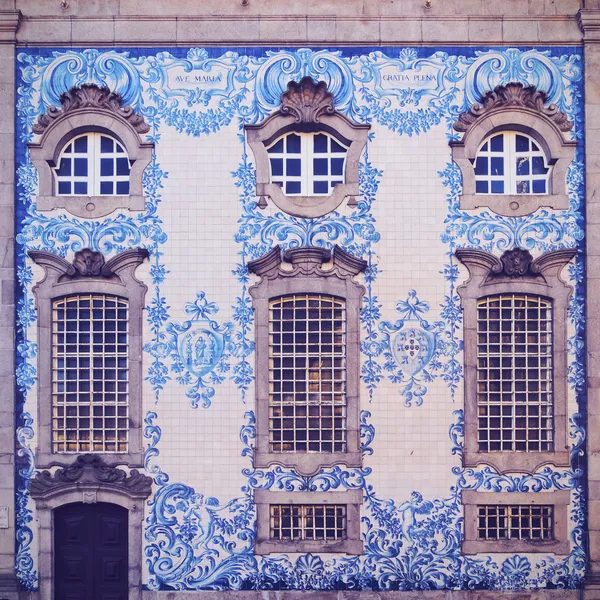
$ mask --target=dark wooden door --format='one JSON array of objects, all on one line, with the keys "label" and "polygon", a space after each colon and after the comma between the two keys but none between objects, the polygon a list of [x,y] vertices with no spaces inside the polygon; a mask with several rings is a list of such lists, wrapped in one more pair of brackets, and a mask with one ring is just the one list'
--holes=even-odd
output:
[{"label": "dark wooden door", "polygon": [[104,503],[87,504],[75,503],[56,508],[54,512],[54,566],[55,600],[128,600],[128,514],[126,509],[117,505]]}]

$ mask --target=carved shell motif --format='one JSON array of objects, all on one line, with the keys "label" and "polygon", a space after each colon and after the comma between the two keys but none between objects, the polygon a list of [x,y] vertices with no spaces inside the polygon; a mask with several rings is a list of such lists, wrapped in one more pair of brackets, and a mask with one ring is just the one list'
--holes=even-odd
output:
[{"label": "carved shell motif", "polygon": [[303,78],[299,83],[292,81],[288,83],[287,91],[282,94],[281,114],[294,116],[297,123],[315,123],[319,122],[319,117],[323,114],[333,114],[335,110],[333,102],[333,96],[327,89],[327,84],[323,81],[315,83],[312,78],[307,76]]},{"label": "carved shell motif", "polygon": [[493,267],[492,272],[496,275],[504,275],[510,277],[522,277],[529,274],[536,274],[537,270],[532,268],[533,258],[529,251],[519,248],[505,251],[500,258],[501,266]]},{"label": "carved shell motif", "polygon": [[122,107],[122,98],[119,94],[112,92],[108,87],[100,87],[94,84],[84,84],[79,87],[74,87],[60,96],[61,108],[50,107],[46,113],[40,116],[38,120],[33,126],[33,133],[42,134],[52,123],[74,111],[87,108],[92,108],[108,110],[125,120],[140,134],[146,133],[151,129],[140,114],[135,113],[131,106]]},{"label": "carved shell motif", "polygon": [[546,93],[531,85],[524,87],[522,83],[514,82],[495,87],[493,91],[486,92],[481,99],[481,103],[473,105],[468,112],[462,113],[453,126],[456,131],[465,132],[479,119],[494,109],[511,107],[532,109],[555,123],[562,132],[572,130],[573,124],[564,113],[560,111],[556,105],[552,104],[545,106],[548,98]]}]

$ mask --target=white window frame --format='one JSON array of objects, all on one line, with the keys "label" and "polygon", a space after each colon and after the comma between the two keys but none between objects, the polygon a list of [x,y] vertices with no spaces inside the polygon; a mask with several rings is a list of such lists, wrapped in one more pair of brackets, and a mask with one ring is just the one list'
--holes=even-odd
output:
[{"label": "white window frame", "polygon": [[[281,182],[282,191],[285,196],[329,196],[337,185],[345,184],[345,170],[349,147],[334,136],[324,131],[310,132],[289,131],[272,142],[266,149],[269,156],[270,182],[277,185]],[[299,176],[287,176],[286,171],[286,160],[295,158],[300,159],[301,168]],[[318,153],[314,151],[314,141],[317,135],[324,135],[327,139],[328,152]],[[328,163],[328,175],[315,175],[314,170],[314,159],[326,159]],[[286,151],[288,138],[293,135],[300,137],[300,153],[290,153]],[[273,175],[271,159],[282,159],[284,175]],[[338,175],[331,174],[331,160],[335,158],[342,158],[342,173]],[[300,191],[296,193],[286,193],[285,188],[287,182],[300,182]],[[314,182],[327,182],[327,192],[314,192]],[[344,153],[331,151],[332,140],[345,149]],[[284,151],[275,153],[270,150],[282,140],[284,145]]]},{"label": "white window frame", "polygon": [[[55,171],[55,195],[60,196],[128,196],[129,192],[125,194],[117,194],[117,182],[126,182],[130,185],[131,164],[125,146],[114,137],[103,132],[89,131],[75,136],[68,141],[61,150]],[[88,176],[75,176],[75,159],[86,159],[88,166]],[[113,160],[114,172],[112,176],[101,176],[101,159],[109,159]],[[102,136],[112,140],[115,148],[121,148],[123,152],[102,152],[101,147]],[[116,162],[117,158],[125,158],[128,162],[128,175],[116,175]],[[71,158],[71,175],[62,176],[58,174],[63,158]],[[87,152],[83,153],[74,152],[75,141],[82,138],[87,138]],[[115,185],[113,194],[101,193],[101,186],[102,182],[111,182]],[[75,182],[86,182],[88,187],[85,195],[75,192]],[[71,194],[59,193],[59,184],[66,181],[71,183]],[[67,153],[68,148],[72,148],[71,152]]]},{"label": "white window frame", "polygon": [[[491,175],[491,159],[488,163],[488,175],[479,175],[475,172],[475,182],[488,182],[488,192],[480,192],[476,191],[476,195],[492,195],[496,194],[509,195],[548,195],[551,177],[552,166],[548,162],[546,154],[534,138],[522,132],[511,130],[502,130],[489,135],[481,144],[478,150],[475,161],[475,170],[478,159],[483,158],[489,159],[496,158],[503,158],[504,175]],[[546,173],[541,175],[535,175],[531,173],[527,175],[517,175],[517,161],[521,158],[529,159],[531,171],[533,164],[533,158],[543,158]],[[535,144],[538,148],[537,152],[532,149],[526,152],[520,152],[516,150],[517,135],[529,140],[530,144]],[[491,146],[491,140],[499,135],[503,136],[503,151],[492,151]],[[533,192],[533,181],[545,181],[545,192]],[[504,191],[500,193],[491,191],[493,181],[500,181],[504,183]],[[516,188],[519,181],[529,181],[529,192],[521,192]],[[487,144],[488,150],[481,150]]]}]

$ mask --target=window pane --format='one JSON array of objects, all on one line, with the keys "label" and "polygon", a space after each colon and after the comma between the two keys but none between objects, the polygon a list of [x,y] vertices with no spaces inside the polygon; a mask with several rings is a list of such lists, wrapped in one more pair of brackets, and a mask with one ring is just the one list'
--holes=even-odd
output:
[{"label": "window pane", "polygon": [[503,152],[504,150],[504,136],[505,135],[501,134],[493,137],[490,141],[491,151],[494,152]]},{"label": "window pane", "polygon": [[326,153],[328,149],[327,144],[328,137],[323,134],[318,134],[314,136],[314,153]]},{"label": "window pane", "polygon": [[543,157],[535,156],[532,159],[532,170],[533,174],[546,174],[547,170],[544,165],[544,161]]},{"label": "window pane", "polygon": [[286,159],[286,176],[301,176],[301,159]]},{"label": "window pane", "polygon": [[103,195],[112,195],[113,193],[113,182],[111,181],[105,182],[107,181],[102,181],[100,184],[100,194]]},{"label": "window pane", "polygon": [[533,193],[538,194],[544,194],[547,192],[546,185],[546,181],[544,180],[534,180],[532,183],[532,188]]},{"label": "window pane", "polygon": [[272,175],[277,176],[282,176],[283,174],[283,159],[281,158],[272,158],[270,159]]},{"label": "window pane", "polygon": [[125,176],[129,174],[129,160],[126,158],[117,158],[117,175],[120,176]]},{"label": "window pane", "polygon": [[287,153],[300,153],[301,149],[301,139],[299,135],[294,134],[290,134],[287,138]]},{"label": "window pane", "polygon": [[116,183],[116,193],[119,195],[128,195],[129,193],[129,182],[127,181],[121,181]]},{"label": "window pane", "polygon": [[488,157],[479,157],[476,159],[475,170],[475,175],[488,175]]},{"label": "window pane", "polygon": [[277,142],[270,148],[268,150],[269,153],[283,153],[284,140],[282,139],[281,139]]},{"label": "window pane", "polygon": [[314,159],[313,161],[314,175],[328,175],[328,159]]},{"label": "window pane", "polygon": [[58,193],[62,195],[66,195],[71,194],[71,182],[67,181],[60,181],[58,184]]},{"label": "window pane", "polygon": [[344,159],[342,158],[332,158],[331,161],[331,174],[334,175],[342,175],[343,173],[343,169]]},{"label": "window pane", "polygon": [[517,175],[526,175],[530,174],[530,165],[529,158],[521,157],[522,158],[517,158],[516,163],[516,171]]},{"label": "window pane", "polygon": [[504,157],[491,157],[491,175],[500,176],[504,175]]},{"label": "window pane", "polygon": [[488,193],[488,182],[486,181],[476,181],[476,193]]},{"label": "window pane", "polygon": [[105,136],[101,136],[101,153],[112,153],[114,150],[114,146],[113,141],[112,139]]},{"label": "window pane", "polygon": [[347,150],[336,141],[332,138],[331,141],[331,151],[334,153],[345,153]]},{"label": "window pane", "polygon": [[88,176],[88,162],[86,158],[74,158],[74,176]]},{"label": "window pane", "polygon": [[287,181],[286,184],[285,188],[286,193],[291,194],[300,194],[301,192],[301,183],[298,181]]},{"label": "window pane", "polygon": [[492,181],[491,184],[491,193],[494,194],[501,194],[505,193],[504,185],[504,181]]},{"label": "window pane", "polygon": [[324,194],[328,194],[329,190],[328,187],[328,183],[325,181],[315,181],[313,184],[313,193],[321,195]]},{"label": "window pane", "polygon": [[88,149],[88,136],[84,136],[77,138],[74,142],[74,152],[77,153],[86,153]]},{"label": "window pane", "polygon": [[88,186],[87,182],[74,182],[74,193],[78,195],[87,195],[88,191]]},{"label": "window pane", "polygon": [[516,151],[519,152],[528,152],[530,148],[529,145],[529,138],[526,137],[521,135],[516,135]]},{"label": "window pane", "polygon": [[71,174],[71,159],[69,158],[62,158],[60,162],[60,166],[56,173],[57,173],[57,176],[70,176]]}]

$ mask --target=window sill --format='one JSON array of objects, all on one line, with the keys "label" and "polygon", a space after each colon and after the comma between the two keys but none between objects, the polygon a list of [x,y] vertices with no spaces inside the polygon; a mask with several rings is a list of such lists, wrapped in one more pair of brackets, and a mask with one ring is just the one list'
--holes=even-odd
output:
[{"label": "window sill", "polygon": [[529,215],[542,207],[545,207],[556,210],[565,210],[569,208],[569,199],[567,195],[557,194],[547,194],[539,195],[519,194],[515,195],[503,194],[464,194],[459,197],[460,209],[465,210],[470,210],[482,208],[488,208],[498,215],[510,217],[512,216],[517,217]]},{"label": "window sill", "polygon": [[475,467],[479,465],[488,465],[496,469],[499,473],[512,472],[524,472],[533,473],[540,467],[546,464],[551,464],[558,467],[570,467],[570,461],[569,452],[565,451],[548,452],[473,452],[465,451],[463,458],[463,466],[468,467]]},{"label": "window sill", "polygon": [[507,554],[522,553],[538,553],[562,555],[568,555],[570,551],[569,542],[553,540],[545,541],[515,540],[477,540],[473,541],[464,541],[462,545],[462,554],[466,555],[503,553]]},{"label": "window sill", "polygon": [[38,470],[48,469],[54,466],[69,466],[75,463],[78,457],[88,454],[92,454],[101,457],[105,464],[110,466],[115,465],[125,465],[131,468],[143,468],[143,451],[137,452],[121,453],[99,452],[91,452],[55,453],[37,452],[35,455],[35,463]]},{"label": "window sill", "polygon": [[264,540],[266,541],[257,540],[255,544],[255,554],[262,555],[273,553],[337,553],[353,555],[361,555],[363,551],[363,542],[360,540],[348,539],[331,541],[327,540],[320,541],[316,540],[280,541]]},{"label": "window sill", "polygon": [[98,218],[103,217],[118,209],[126,209],[134,211],[141,211],[145,210],[145,198],[141,195],[125,195],[95,196],[57,195],[55,196],[38,196],[36,202],[37,210],[41,212],[50,211],[56,209],[64,209],[75,216],[82,218]]},{"label": "window sill", "polygon": [[291,468],[297,471],[299,475],[309,476],[318,473],[321,468],[331,467],[337,464],[342,464],[348,467],[355,468],[360,468],[362,465],[362,452],[333,453],[297,453],[293,452],[285,453],[268,453],[256,451],[254,459],[254,467],[265,468],[277,464],[287,468]]}]

